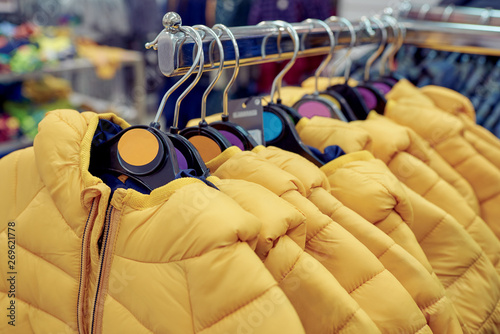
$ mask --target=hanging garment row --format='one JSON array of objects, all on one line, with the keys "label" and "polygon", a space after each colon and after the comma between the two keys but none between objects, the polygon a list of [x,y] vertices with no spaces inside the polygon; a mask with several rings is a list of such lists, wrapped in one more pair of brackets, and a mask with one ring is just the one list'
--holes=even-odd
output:
[{"label": "hanging garment row", "polygon": [[[365,18],[356,24],[336,16],[324,21],[310,19],[298,25],[274,20],[255,27],[230,29],[222,25],[183,27],[179,16],[168,12],[163,21],[165,28],[151,45],[157,48],[163,74],[184,73],[182,79],[167,91],[151,124],[131,126],[115,115],[63,110],[50,111],[41,123],[33,146],[0,159],[2,245],[8,250],[9,262],[2,265],[1,299],[8,310],[8,321],[0,322],[0,332],[12,333],[56,332],[67,333],[500,333],[500,181],[499,140],[474,122],[475,112],[469,100],[455,91],[436,86],[416,87],[393,72],[397,50],[418,30],[387,15]],[[269,97],[228,101],[228,93],[237,76],[239,66],[273,60],[291,59],[274,81]],[[183,129],[178,128],[179,107],[205,71],[199,69],[217,70],[201,101],[200,117]],[[300,55],[327,54],[315,75],[298,87],[282,87],[282,79]],[[234,67],[219,114],[207,116],[206,98],[225,67]],[[362,80],[350,79],[350,52],[355,45],[372,41],[380,44],[367,60]],[[176,101],[174,123],[161,130],[160,120],[166,100],[196,71],[195,79]],[[346,62],[344,77],[320,77],[340,43],[349,46],[327,74]],[[239,45],[254,38],[244,34],[245,29],[264,31],[258,44]],[[380,75],[371,75],[371,66],[380,58]],[[257,115],[261,123],[241,121]],[[321,50],[315,50],[307,40],[316,40]],[[249,56],[248,48],[261,56]],[[296,27],[303,26],[300,37]]]}]

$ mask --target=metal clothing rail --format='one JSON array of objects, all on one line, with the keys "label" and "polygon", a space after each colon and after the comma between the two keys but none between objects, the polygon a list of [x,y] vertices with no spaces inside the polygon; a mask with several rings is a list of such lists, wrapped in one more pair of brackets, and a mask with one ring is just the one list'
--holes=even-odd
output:
[{"label": "metal clothing rail", "polygon": [[[411,20],[401,20],[406,29],[406,37],[403,43],[431,49],[500,56],[500,27],[480,25]],[[293,54],[293,44],[286,31],[280,31],[277,27],[270,25],[234,27],[230,29],[237,41],[240,55],[240,66],[245,66],[290,59]],[[160,69],[164,75],[169,76],[183,75],[189,70],[193,61],[193,49],[195,45],[194,41],[188,37],[182,45],[174,45],[166,33],[161,33],[158,40],[158,54]],[[293,23],[292,25],[297,32],[302,44],[298,57],[306,57],[316,55],[326,55],[329,51],[329,38],[324,28],[317,26],[313,28],[310,23]],[[381,30],[376,24],[371,23],[372,34],[370,34],[364,21],[352,22],[356,33],[356,45],[377,44],[381,42],[382,35]],[[330,22],[329,25],[337,37],[337,50],[347,47],[351,42],[350,33],[347,27],[339,22]],[[234,67],[234,47],[226,34],[221,37],[225,57],[224,68]],[[212,63],[205,62],[204,71],[212,70],[218,68],[218,55],[214,54]],[[395,42],[394,32],[388,23],[384,23],[388,37],[387,42]],[[206,36],[203,41],[204,53],[208,54],[210,44],[213,40],[211,36]],[[265,56],[260,49],[265,42]],[[279,43],[277,39],[281,35]]]},{"label": "metal clothing rail", "polygon": [[450,5],[445,7],[424,5],[418,6],[412,6],[410,2],[403,2],[398,9],[399,13],[398,17],[401,19],[406,19],[428,21],[446,22],[455,23],[496,26],[500,26],[500,10],[496,10],[488,8],[483,8],[465,7]]}]

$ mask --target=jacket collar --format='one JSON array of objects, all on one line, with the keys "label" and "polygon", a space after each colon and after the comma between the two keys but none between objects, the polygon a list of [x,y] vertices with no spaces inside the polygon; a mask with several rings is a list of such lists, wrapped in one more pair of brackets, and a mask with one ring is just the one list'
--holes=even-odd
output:
[{"label": "jacket collar", "polygon": [[[89,172],[91,142],[100,119],[108,120],[124,128],[131,126],[125,121],[112,113],[98,114],[91,112],[80,113],[74,110],[55,110],[48,113],[39,125],[39,132],[35,139],[34,146],[36,164],[43,182],[58,205],[63,216],[70,217],[76,208],[89,208],[95,198],[107,199],[110,195],[110,189],[102,180]],[[202,181],[192,178],[180,178],[152,191],[150,195],[141,194],[132,189],[118,189],[114,194],[113,199],[116,205],[127,204],[137,209],[153,206],[162,203],[178,188],[188,184]]]},{"label": "jacket collar", "polygon": [[330,192],[330,186],[328,180],[318,167],[300,155],[275,147],[270,147],[258,146],[252,150],[270,162],[279,167],[283,170],[297,177],[305,187],[306,197],[309,197],[313,189],[321,187]]},{"label": "jacket collar", "polygon": [[242,151],[237,147],[234,146],[227,149],[218,156],[210,161],[206,163],[212,174],[223,179],[241,179],[260,184],[272,191],[279,196],[288,191],[297,190],[303,195],[306,193],[304,185],[294,176],[268,161],[254,152],[248,151]]},{"label": "jacket collar", "polygon": [[369,161],[375,159],[375,158],[370,152],[366,151],[359,151],[357,152],[349,153],[329,162],[320,168],[327,176],[327,177],[331,175],[339,169],[352,162],[359,161]]},{"label": "jacket collar", "polygon": [[302,140],[305,144],[316,148],[322,151],[328,146],[337,145],[346,153],[354,152],[362,150],[370,150],[372,145],[372,139],[368,132],[358,127],[354,127],[351,123],[347,123],[342,121],[330,118],[316,116],[309,119],[303,118],[297,123],[296,128]]}]

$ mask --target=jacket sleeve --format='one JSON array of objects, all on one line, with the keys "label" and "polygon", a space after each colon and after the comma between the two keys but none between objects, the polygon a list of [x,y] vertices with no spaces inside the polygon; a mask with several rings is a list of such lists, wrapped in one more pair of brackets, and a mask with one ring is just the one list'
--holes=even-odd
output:
[{"label": "jacket sleeve", "polygon": [[[499,325],[500,313],[499,305],[500,301],[500,279],[495,269],[484,252],[459,223],[447,213],[411,190],[407,189],[408,196],[414,208],[415,220],[412,229],[435,271],[445,288],[448,296],[452,301],[458,313],[472,332],[494,332]],[[474,304],[474,308],[469,307]]]},{"label": "jacket sleeve", "polygon": [[[398,281],[369,250],[337,223],[322,213],[308,200],[296,192],[288,192],[281,196],[297,207],[305,214],[312,231],[308,235],[306,246],[306,251],[318,260],[331,272],[354,299],[383,332],[389,332],[403,329],[409,333],[420,333],[431,332],[421,311],[405,288]],[[381,308],[372,302],[377,299],[385,307]]]},{"label": "jacket sleeve", "polygon": [[436,333],[460,333],[465,328],[463,323],[459,321],[451,301],[445,294],[444,288],[433,272],[430,264],[424,265],[398,245],[388,236],[372,224],[341,203],[324,189],[316,188],[309,198],[321,211],[336,221],[367,247],[398,280],[412,296],[421,309],[426,318],[430,328]]},{"label": "jacket sleeve", "polygon": [[[500,266],[500,241],[484,220],[469,207],[464,199],[453,187],[438,176],[435,172],[422,162],[404,151],[395,157],[389,165],[399,179],[408,187],[455,218],[478,244],[498,271]],[[397,173],[398,167],[407,166],[404,170],[408,170],[412,169],[415,172],[402,175]]]}]

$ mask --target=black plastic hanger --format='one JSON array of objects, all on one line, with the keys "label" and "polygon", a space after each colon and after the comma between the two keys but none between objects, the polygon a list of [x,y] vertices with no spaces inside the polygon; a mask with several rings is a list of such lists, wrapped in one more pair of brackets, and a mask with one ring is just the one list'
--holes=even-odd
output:
[{"label": "black plastic hanger", "polygon": [[[196,30],[187,26],[183,28],[180,16],[176,13],[170,12],[164,16],[163,21],[165,28],[164,32],[170,37],[169,43],[181,47],[183,43],[178,43],[180,38],[178,32],[184,32],[183,41],[186,35],[190,36],[195,41],[197,48],[197,52],[192,65],[188,72],[166,92],[163,97],[154,120],[150,125],[159,130],[160,126],[159,120],[163,111],[165,105],[168,98],[194,71],[196,67],[203,59],[202,40]],[[200,154],[194,146],[184,137],[179,134],[178,124],[180,104],[182,100],[191,90],[199,80],[199,75],[179,97],[175,106],[173,126],[169,130],[166,136],[171,140],[178,155],[177,159],[181,164],[183,168],[195,170],[196,176],[206,176],[210,175],[208,169],[202,159]],[[146,44],[147,48],[152,47],[156,47],[159,35],[153,42]]]},{"label": "black plastic hanger", "polygon": [[[404,25],[399,22],[395,18],[391,16],[392,12],[392,9],[388,8],[386,14],[381,17],[391,26],[396,41],[391,44],[390,48],[382,55],[379,68],[379,77],[374,80],[367,81],[383,95],[387,94],[398,81],[405,78],[395,72],[395,62],[394,60],[397,53],[401,48],[404,42],[406,35],[406,29]],[[389,73],[386,73],[387,66],[389,69]],[[381,31],[385,30],[382,25]],[[383,109],[381,112],[377,111],[379,113],[383,113]]]},{"label": "black plastic hanger", "polygon": [[275,105],[266,105],[264,108],[264,113],[269,113],[275,116],[274,119],[281,123],[277,126],[281,127],[278,136],[270,140],[266,140],[266,146],[275,146],[291,152],[296,153],[306,158],[317,166],[322,166],[323,164],[301,140],[296,130],[294,125],[288,115],[282,110]]},{"label": "black plastic hanger", "polygon": [[356,43],[356,33],[351,22],[345,18],[341,18],[333,16],[325,20],[328,22],[338,22],[344,24],[349,30],[351,37],[350,44],[345,54],[339,59],[335,63],[330,72],[329,77],[331,79],[335,72],[336,64],[345,61],[347,62],[344,73],[344,83],[331,86],[326,89],[324,93],[326,93],[334,97],[334,95],[338,96],[342,96],[349,106],[352,113],[351,115],[343,114],[347,120],[352,120],[353,116],[355,120],[365,119],[369,111],[365,103],[364,103],[362,95],[354,88],[348,85],[350,75],[351,65],[349,56]]},{"label": "black plastic hanger", "polygon": [[[290,35],[292,41],[294,46],[294,53],[291,59],[273,81],[271,93],[271,101],[268,105],[264,106],[264,135],[267,146],[275,146],[301,155],[318,166],[324,165],[301,140],[289,115],[282,109],[281,104],[272,103],[272,101],[276,93],[280,94],[281,81],[285,74],[293,65],[297,57],[299,49],[299,39],[297,33],[291,24],[283,21],[277,20],[278,21],[264,22],[260,24],[272,24],[281,28],[285,28]],[[271,122],[266,124],[266,120]]]},{"label": "black plastic hanger", "polygon": [[[384,114],[385,106],[387,102],[385,97],[381,90],[382,90],[381,84],[387,85],[387,83],[379,81],[379,82],[370,80],[370,74],[371,66],[379,56],[383,53],[386,48],[387,36],[387,32],[382,21],[376,17],[372,17],[371,20],[380,28],[381,38],[381,42],[378,48],[369,58],[366,62],[364,70],[364,80],[358,83],[356,89],[363,97],[363,99],[369,111],[374,110],[380,114]],[[373,30],[371,27],[370,19],[364,18],[368,32],[374,34]],[[395,37],[398,38],[398,32],[393,25],[393,32]],[[383,56],[381,68],[384,67],[383,64],[384,57]],[[389,50],[393,51],[393,44]]]},{"label": "black plastic hanger", "polygon": [[[338,119],[343,121],[347,121],[347,119],[337,105],[327,98],[321,97],[318,88],[318,80],[320,75],[332,58],[336,44],[335,36],[329,25],[322,21],[317,19],[308,19],[303,22],[311,23],[312,25],[311,29],[313,29],[315,24],[321,25],[329,35],[330,47],[330,51],[322,62],[315,71],[315,89],[313,93],[303,96],[300,100],[295,103],[293,107],[298,113],[301,116],[310,118],[314,116],[320,116]],[[302,46],[304,45],[304,41],[307,35],[307,33],[303,35]]]},{"label": "black plastic hanger", "polygon": [[[228,93],[230,89],[235,81],[239,71],[239,49],[235,38],[231,31],[223,24],[217,24],[212,28],[218,30],[222,33],[225,32],[231,40],[233,44],[235,55],[235,67],[231,78],[223,93],[223,113],[221,117],[222,120],[210,123],[212,127],[220,131],[230,141],[232,145],[242,146],[244,150],[251,150],[258,145],[254,138],[249,134],[247,130],[235,123],[229,121],[228,104]],[[222,69],[222,62],[221,67]]]},{"label": "black plastic hanger", "polygon": [[[130,127],[120,132],[111,139],[98,145],[92,145],[89,170],[92,174],[98,176],[106,173],[110,173],[116,176],[125,175],[131,178],[145,187],[150,191],[164,185],[173,180],[179,172],[177,157],[174,146],[168,136],[164,133],[151,126],[138,125]],[[147,145],[146,153],[143,145]]]},{"label": "black plastic hanger", "polygon": [[[171,138],[176,139],[174,135],[160,131],[158,121],[166,101],[171,92],[184,82],[193,71],[201,56],[201,40],[196,40],[199,48],[194,65],[180,81],[165,94],[154,122],[150,126],[140,125],[130,127],[121,131],[108,140],[103,142],[94,140],[91,149],[89,171],[95,175],[111,174],[117,177],[125,175],[137,182],[150,191],[166,184],[175,179],[180,170],[176,150]],[[180,17],[174,13],[167,13],[163,19],[164,29],[158,36],[153,43],[148,43],[146,47],[155,46],[159,36],[164,33],[169,37],[168,43],[176,43],[175,33],[181,31],[190,34],[190,30],[180,26]]]},{"label": "black plastic hanger", "polygon": [[[223,68],[224,58],[224,53],[222,44],[218,36],[212,30],[205,26],[201,25],[198,25],[193,27],[203,31],[211,35],[214,39],[211,45],[215,42],[217,43],[219,49],[220,59],[220,65],[218,69],[217,74],[205,91],[202,98],[201,109],[201,120],[197,126],[189,127],[180,131],[180,135],[181,135],[191,141],[198,151],[201,152],[208,149],[208,146],[213,146],[213,143],[219,147],[220,153],[231,146],[231,143],[216,129],[211,126],[205,121],[206,115],[206,105],[207,97],[210,92],[220,77]],[[203,56],[200,60],[199,70],[196,79],[196,83],[200,79],[203,72],[204,64],[204,59]],[[212,51],[210,55],[212,67],[213,67],[213,62]],[[203,137],[206,139],[200,140],[195,140],[196,137]],[[214,156],[208,155],[205,160],[209,160]]]}]

